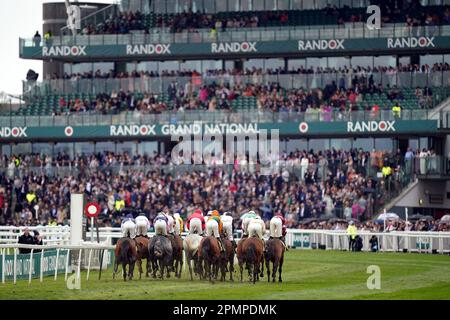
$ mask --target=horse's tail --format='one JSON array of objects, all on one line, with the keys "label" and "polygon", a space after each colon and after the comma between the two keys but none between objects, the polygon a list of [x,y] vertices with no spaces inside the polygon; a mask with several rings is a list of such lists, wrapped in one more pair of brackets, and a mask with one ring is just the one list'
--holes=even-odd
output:
[{"label": "horse's tail", "polygon": [[252,264],[255,263],[256,259],[256,251],[255,244],[252,243],[248,246],[247,251],[247,261]]},{"label": "horse's tail", "polygon": [[207,259],[205,258],[208,257],[210,250],[211,244],[209,239],[208,238],[203,242],[202,249],[202,255],[203,259]]},{"label": "horse's tail", "polygon": [[130,242],[128,241],[123,241],[122,244],[121,249],[120,256],[122,263],[124,263],[128,262],[128,254],[131,249]]}]

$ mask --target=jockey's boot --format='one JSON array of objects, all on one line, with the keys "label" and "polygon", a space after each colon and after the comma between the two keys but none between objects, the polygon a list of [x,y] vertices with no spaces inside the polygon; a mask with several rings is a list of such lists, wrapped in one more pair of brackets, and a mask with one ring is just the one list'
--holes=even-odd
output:
[{"label": "jockey's boot", "polygon": [[285,248],[286,251],[290,251],[289,250],[284,237],[281,237],[280,239]]},{"label": "jockey's boot", "polygon": [[221,252],[225,252],[225,247],[221,238],[219,238],[221,237],[217,238]]}]

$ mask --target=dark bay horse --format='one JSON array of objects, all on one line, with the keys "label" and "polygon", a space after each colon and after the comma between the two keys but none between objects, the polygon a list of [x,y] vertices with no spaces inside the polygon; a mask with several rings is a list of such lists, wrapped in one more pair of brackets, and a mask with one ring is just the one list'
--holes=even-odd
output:
[{"label": "dark bay horse", "polygon": [[221,281],[225,281],[226,279],[226,275],[227,269],[230,273],[230,281],[233,281],[234,265],[235,252],[233,243],[228,239],[224,237],[222,237],[222,241],[224,245],[225,249],[221,256]]},{"label": "dark bay horse", "polygon": [[137,246],[137,262],[139,273],[139,280],[140,278],[141,280],[143,271],[142,266],[142,260],[147,260],[146,273],[146,277],[149,277],[149,272],[151,271],[149,257],[149,249],[148,251],[149,243],[149,238],[143,236],[139,236],[135,238],[135,239]]},{"label": "dark bay horse", "polygon": [[203,238],[200,244],[198,252],[198,259],[199,273],[212,282],[217,278],[221,256],[221,252],[218,241],[214,236],[208,236],[210,237]]},{"label": "dark bay horse", "polygon": [[115,252],[115,261],[113,275],[113,279],[115,279],[115,276],[118,272],[118,267],[121,263],[122,267],[124,281],[127,281],[127,273],[126,266],[129,265],[128,275],[128,279],[132,281],[134,269],[137,258],[137,249],[136,242],[129,238],[120,238],[116,245]]},{"label": "dark bay horse", "polygon": [[160,279],[164,279],[164,273],[167,269],[167,277],[170,278],[170,269],[173,257],[173,251],[172,247],[171,240],[164,236],[159,236],[157,235],[150,240],[148,248],[149,252],[149,259],[151,263],[153,271],[153,278],[156,278],[156,273],[158,269],[160,272]]},{"label": "dark bay horse", "polygon": [[263,261],[264,257],[264,248],[263,244],[261,240],[255,237],[249,237],[241,240],[238,245],[238,259],[240,268],[241,282],[243,281],[243,275],[244,263],[249,273],[249,278],[254,284],[259,278],[264,276],[264,265]]},{"label": "dark bay horse", "polygon": [[272,276],[272,281],[275,282],[277,270],[278,268],[279,274],[279,282],[282,283],[282,269],[284,261],[285,246],[280,239],[272,239],[266,241],[266,251],[265,256],[266,266],[267,270],[268,282],[270,282],[270,261],[273,265]]},{"label": "dark bay horse", "polygon": [[183,262],[183,240],[180,236],[175,234],[176,235],[173,235],[169,236],[171,241],[173,252],[172,263],[172,267],[175,273],[175,276],[179,278],[181,277]]}]

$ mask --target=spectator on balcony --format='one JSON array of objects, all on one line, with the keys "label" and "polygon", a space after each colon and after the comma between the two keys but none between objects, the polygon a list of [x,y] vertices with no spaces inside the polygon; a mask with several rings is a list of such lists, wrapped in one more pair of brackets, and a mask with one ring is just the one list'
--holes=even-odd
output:
[{"label": "spectator on balcony", "polygon": [[50,46],[52,45],[52,39],[53,35],[51,31],[49,29],[44,35],[44,37],[45,45],[49,47]]},{"label": "spectator on balcony", "polygon": [[41,36],[39,33],[39,31],[36,31],[36,33],[33,38],[33,42],[35,46],[35,47],[39,47],[41,44],[42,37]]}]

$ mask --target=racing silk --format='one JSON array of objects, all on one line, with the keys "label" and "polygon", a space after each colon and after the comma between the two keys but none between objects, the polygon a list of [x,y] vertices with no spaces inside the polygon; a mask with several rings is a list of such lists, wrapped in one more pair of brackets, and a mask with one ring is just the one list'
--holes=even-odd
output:
[{"label": "racing silk", "polygon": [[280,219],[282,222],[282,232],[283,238],[287,233],[287,228],[285,224],[285,218],[281,215],[278,214],[273,217]]},{"label": "racing silk", "polygon": [[202,230],[205,230],[205,219],[203,215],[199,213],[194,213],[188,218],[187,223],[187,229],[190,230],[190,221],[195,218],[199,219],[202,223]]},{"label": "racing silk", "polygon": [[259,217],[257,214],[253,213],[246,213],[240,218],[243,219],[253,219]]},{"label": "racing silk", "polygon": [[219,229],[219,233],[221,234],[223,230],[223,225],[220,217],[216,216],[212,216],[208,219],[210,220],[214,220],[218,223]]},{"label": "racing silk", "polygon": [[130,221],[134,223],[135,225],[135,222],[136,224],[135,219],[131,218],[127,218],[123,219],[123,220],[121,224],[122,227],[124,223],[128,221]]},{"label": "racing silk", "polygon": [[164,215],[158,215],[154,220],[154,225],[155,223],[155,222],[159,220],[163,220],[167,225],[168,223],[168,218]]}]

